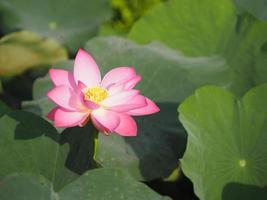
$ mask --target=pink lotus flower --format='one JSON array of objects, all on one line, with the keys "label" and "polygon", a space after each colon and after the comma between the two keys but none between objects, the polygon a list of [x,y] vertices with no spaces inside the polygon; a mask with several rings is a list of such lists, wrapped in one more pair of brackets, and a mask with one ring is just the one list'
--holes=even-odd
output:
[{"label": "pink lotus flower", "polygon": [[101,75],[98,66],[92,57],[86,52],[80,49],[75,59],[73,73],[65,70],[57,69],[50,69],[49,73],[52,81],[55,86],[47,95],[57,106],[48,114],[48,118],[54,121],[55,127],[64,127],[83,126],[91,119],[95,127],[100,131],[106,134],[113,132],[115,132],[123,136],[137,136],[137,126],[135,120],[130,116],[139,116],[146,115],[158,112],[159,110],[155,103],[146,97],[139,94],[139,90],[133,89],[141,79],[141,76],[136,74],[134,68],[130,67],[120,67],[110,70],[101,81]]}]

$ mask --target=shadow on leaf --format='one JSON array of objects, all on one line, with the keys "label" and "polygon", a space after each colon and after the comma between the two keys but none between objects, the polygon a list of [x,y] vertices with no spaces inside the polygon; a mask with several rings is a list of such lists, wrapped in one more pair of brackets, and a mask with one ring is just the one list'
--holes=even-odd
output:
[{"label": "shadow on leaf", "polygon": [[136,118],[138,126],[138,137],[125,137],[124,139],[127,144],[131,146],[139,160],[139,165],[140,171],[145,180],[151,180],[157,178],[161,178],[169,176],[172,171],[178,166],[179,162],[178,160],[182,157],[186,147],[187,137],[185,130],[179,122],[177,118],[177,110],[178,104],[174,103],[156,103],[160,108],[160,112],[149,116],[139,117]]},{"label": "shadow on leaf", "polygon": [[44,135],[48,137],[57,142],[59,141],[60,136],[57,132],[56,130],[50,123],[34,114],[27,112],[15,111],[8,114],[8,116],[12,118],[18,122],[15,132],[15,139],[19,140],[19,139],[23,140],[24,139],[33,139],[41,136]]},{"label": "shadow on leaf", "polygon": [[15,133],[14,140],[29,140],[45,136],[51,139],[57,143],[61,146],[65,144],[69,144],[69,151],[65,162],[65,166],[73,172],[81,174],[88,170],[96,167],[97,166],[93,158],[95,145],[94,144],[96,135],[93,134],[95,130],[91,124],[84,127],[77,127],[65,129],[60,135],[55,128],[48,122],[42,118],[34,114],[27,112],[15,111],[8,114],[8,116],[16,120],[17,124],[15,129]]},{"label": "shadow on leaf", "polygon": [[258,187],[253,185],[242,184],[238,183],[229,183],[224,187],[222,195],[222,200],[235,200],[239,199],[246,200],[266,200],[267,198],[267,186],[266,186],[263,188]]},{"label": "shadow on leaf", "polygon": [[68,143],[70,148],[67,158],[66,162],[66,166],[71,170],[79,174],[81,174],[85,172],[90,169],[96,168],[98,166],[97,165],[93,158],[94,157],[95,145],[95,140],[97,136],[95,130],[95,129],[90,122],[87,126],[83,127],[76,127],[65,129],[61,135],[60,144],[63,144]]}]

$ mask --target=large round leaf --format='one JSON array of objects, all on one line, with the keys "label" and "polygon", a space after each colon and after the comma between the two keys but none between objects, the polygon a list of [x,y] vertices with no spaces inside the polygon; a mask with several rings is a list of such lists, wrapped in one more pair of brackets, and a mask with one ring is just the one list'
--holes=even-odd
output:
[{"label": "large round leaf", "polygon": [[[82,173],[91,167],[93,167],[92,156],[94,148],[93,144],[90,143],[92,135],[92,131],[89,127],[69,129],[63,132],[61,137],[53,126],[41,118],[31,113],[20,111],[15,111],[7,114],[0,118],[0,144],[1,148],[0,155],[0,177],[16,172],[20,172],[37,173],[43,175],[53,183],[55,190],[57,190],[78,176],[76,173]],[[81,148],[84,143],[88,144],[89,148]]]},{"label": "large round leaf", "polygon": [[[148,43],[155,40],[158,40],[173,48],[180,50],[187,55],[200,56],[212,56],[217,55],[225,59],[226,63],[230,66],[234,83],[231,87],[232,91],[239,95],[243,95],[247,90],[257,84],[254,75],[254,64],[258,54],[262,51],[261,47],[267,40],[267,22],[260,22],[249,16],[237,16],[237,12],[233,0],[173,0],[156,6],[135,24],[130,33],[129,38],[141,43]],[[263,68],[266,66],[260,66]]]},{"label": "large round leaf", "polygon": [[[247,185],[253,185],[257,187],[262,187],[267,186],[267,114],[267,83],[252,89],[241,99],[237,100],[233,94],[219,87],[204,87],[197,90],[194,95],[185,100],[179,107],[180,119],[189,134],[187,148],[184,156],[182,160],[182,168],[186,175],[193,181],[196,194],[202,199],[209,200],[225,199],[250,199],[251,195],[247,195],[243,198],[230,198],[242,194]],[[247,191],[256,191],[249,186]],[[255,193],[254,199],[260,199]],[[245,184],[244,188],[241,184]],[[265,199],[267,198],[265,192]]]},{"label": "large round leaf", "polygon": [[1,180],[0,191],[0,200],[20,200],[24,199],[31,200],[45,200],[49,199],[66,200],[83,200],[87,199],[100,200],[119,200],[117,199],[126,200],[169,200],[169,198],[160,196],[143,184],[136,181],[126,173],[124,171],[113,169],[97,169],[86,173],[62,189],[57,193],[53,191],[51,183],[43,177],[38,175],[22,174],[14,174],[6,177]]},{"label": "large round leaf", "polygon": [[116,169],[107,169],[103,168],[101,169],[91,170],[80,177],[77,181],[73,182],[62,189],[59,193],[59,197],[65,200],[76,200],[79,196],[78,200],[83,200],[87,198],[93,197],[97,200],[108,200],[106,199],[115,200],[121,199],[124,200],[170,200],[170,198],[161,196],[156,193],[150,189],[144,184],[137,181],[126,172],[122,170]]},{"label": "large round leaf", "polygon": [[67,60],[67,53],[65,49],[60,46],[58,42],[52,39],[45,39],[34,33],[27,31],[20,31],[22,32],[17,32],[9,34],[0,39],[0,76],[9,76],[18,74],[23,72],[30,68],[41,66],[46,66],[51,65],[63,60]]},{"label": "large round leaf", "polygon": [[64,166],[65,160],[69,149],[67,145],[60,146],[59,141],[59,136],[56,130],[46,121],[30,113],[16,111],[3,116],[0,120],[0,147],[1,145],[0,157],[1,161],[0,166],[0,176],[4,176],[10,173],[19,172],[24,172],[37,173],[41,174],[53,182],[56,188],[60,187],[74,178],[76,175],[72,173],[66,168]]},{"label": "large round leaf", "polygon": [[223,48],[228,41],[229,37],[232,33],[235,26],[236,21],[234,5],[233,5],[232,0],[174,0],[162,3],[152,9],[134,25],[129,35],[130,38],[142,43],[147,43],[156,40],[161,41],[173,48],[181,50],[187,54],[194,55],[211,55],[218,51],[220,46]]},{"label": "large round leaf", "polygon": [[[190,58],[182,55],[176,51],[159,44],[143,45],[138,45],[125,39],[113,37],[97,38],[88,42],[85,48],[94,56],[101,69],[103,75],[109,70],[117,66],[134,66],[137,72],[142,75],[142,80],[138,87],[143,94],[156,101],[161,108],[161,112],[151,116],[137,117],[138,127],[138,136],[134,138],[124,138],[114,135],[107,137],[103,135],[99,135],[99,142],[96,155],[96,159],[105,167],[110,167],[127,168],[137,179],[148,180],[165,177],[178,165],[178,158],[182,156],[185,147],[186,137],[185,133],[182,127],[178,125],[175,111],[178,103],[190,94],[196,87],[207,84],[215,84],[227,87],[231,82],[228,68],[222,59],[215,57],[207,58],[209,57]],[[48,100],[46,96],[48,90],[52,88],[52,84],[48,77],[35,81],[33,95],[36,101],[23,103],[25,109],[29,110],[45,116],[53,106],[53,103]],[[72,70],[72,63],[66,64],[69,70]]]},{"label": "large round leaf", "polygon": [[0,3],[0,9],[2,18],[1,23],[1,28],[7,31],[19,29],[24,29],[33,31],[45,37],[53,37],[67,46],[70,50],[75,51],[81,46],[83,45],[86,40],[96,34],[99,25],[111,16],[111,8],[108,0],[92,0],[88,1],[80,0],[70,0],[66,1],[62,0],[30,0],[26,1],[8,0],[2,0]]}]

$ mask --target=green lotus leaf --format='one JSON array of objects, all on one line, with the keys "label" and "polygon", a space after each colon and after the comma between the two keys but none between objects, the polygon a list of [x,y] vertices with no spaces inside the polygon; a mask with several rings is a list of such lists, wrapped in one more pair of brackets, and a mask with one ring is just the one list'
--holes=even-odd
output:
[{"label": "green lotus leaf", "polygon": [[[262,48],[267,40],[267,22],[259,21],[248,15],[237,15],[238,12],[233,0],[172,0],[158,5],[151,9],[146,15],[136,22],[129,34],[129,38],[143,44],[156,40],[160,41],[172,48],[179,50],[187,55],[196,56],[218,56],[225,60],[231,71],[233,83],[230,89],[236,94],[241,96],[250,88],[258,84],[254,73],[258,55],[262,52]],[[266,72],[263,76],[267,76]]]},{"label": "green lotus leaf", "polygon": [[[262,188],[267,186],[267,148],[266,144],[267,140],[267,84],[263,84],[248,91],[242,99],[238,99],[231,93],[223,88],[212,86],[203,87],[199,89],[191,96],[186,99],[179,107],[180,119],[188,133],[188,141],[186,151],[182,160],[182,170],[194,182],[194,189],[199,198],[208,200],[221,199],[225,200],[232,199],[251,199],[252,194],[254,194],[253,199],[262,199],[263,193],[267,197],[266,189]],[[257,189],[262,192],[256,193]],[[238,196],[241,198],[232,198]]]},{"label": "green lotus leaf", "polygon": [[[60,135],[52,125],[43,119],[31,113],[20,111],[12,111],[0,118],[0,147],[1,145],[0,157],[1,161],[0,166],[0,177],[2,177],[12,173],[33,173],[40,174],[52,182],[55,190],[58,190],[74,179],[80,174],[91,168],[95,167],[93,160],[94,144],[90,144],[91,138],[93,136],[92,131],[89,126],[82,128],[78,127],[66,130]],[[82,148],[85,143],[88,144],[88,148]]]},{"label": "green lotus leaf", "polygon": [[170,198],[161,196],[150,189],[142,183],[136,181],[124,171],[113,169],[96,169],[98,170],[93,170],[86,173],[57,192],[53,191],[51,182],[50,182],[42,176],[38,175],[22,174],[12,174],[1,179],[0,192],[0,200],[20,200],[24,199],[31,200],[45,200],[49,199],[68,200],[81,200],[93,198],[95,200],[116,200],[120,199],[127,200],[170,200]]},{"label": "green lotus leaf", "polygon": [[25,2],[14,0],[2,0],[0,3],[0,10],[2,19],[0,24],[2,29],[6,31],[11,31],[19,29],[26,29],[37,33],[45,37],[51,37],[57,40],[68,48],[71,52],[75,52],[80,47],[91,37],[97,33],[98,28],[102,22],[110,18],[112,14],[112,10],[108,0],[92,0],[88,1],[80,0],[71,0],[67,1],[61,0],[48,0],[44,1],[40,0],[29,0]]},{"label": "green lotus leaf", "polygon": [[19,74],[33,67],[48,66],[67,59],[67,54],[65,49],[59,45],[59,43],[52,39],[44,39],[38,35],[34,33],[27,31],[22,31],[9,34],[5,36],[0,39],[0,76],[10,76]]},{"label": "green lotus leaf", "polygon": [[180,50],[189,55],[201,56],[214,54],[219,51],[227,44],[227,41],[231,35],[236,22],[235,8],[231,0],[175,0],[162,3],[149,10],[147,14],[137,21],[130,32],[129,38],[142,43],[148,43],[155,40],[158,40],[163,42],[172,48]]}]

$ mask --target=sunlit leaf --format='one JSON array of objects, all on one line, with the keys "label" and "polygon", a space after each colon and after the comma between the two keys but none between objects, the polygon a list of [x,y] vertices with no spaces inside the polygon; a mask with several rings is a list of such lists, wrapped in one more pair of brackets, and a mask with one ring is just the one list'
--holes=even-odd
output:
[{"label": "sunlit leaf", "polygon": [[[189,134],[188,139],[187,148],[182,161],[182,168],[184,172],[194,183],[194,189],[199,198],[207,200],[221,199],[225,200],[236,199],[244,199],[248,200],[255,199],[266,199],[266,190],[261,192],[261,188],[267,186],[267,123],[267,83],[249,90],[242,99],[238,99],[231,93],[219,87],[204,87],[199,89],[191,96],[184,101],[179,107],[180,119]],[[265,198],[261,195],[265,193]]]}]

